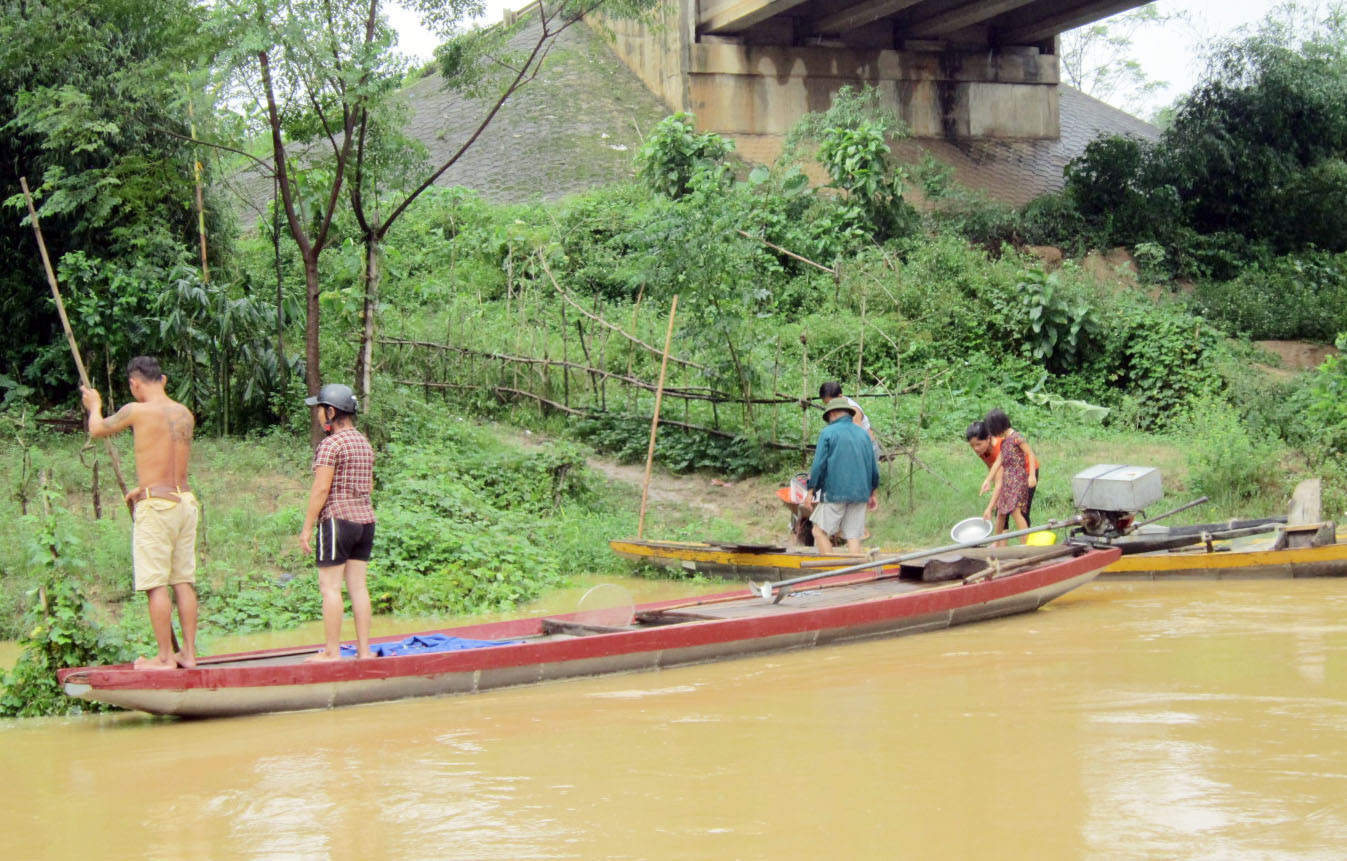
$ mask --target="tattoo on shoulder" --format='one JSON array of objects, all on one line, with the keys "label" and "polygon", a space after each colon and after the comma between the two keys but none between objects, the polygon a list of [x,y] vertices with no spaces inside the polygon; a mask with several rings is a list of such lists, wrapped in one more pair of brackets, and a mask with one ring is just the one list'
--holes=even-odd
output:
[{"label": "tattoo on shoulder", "polygon": [[169,407],[165,411],[171,437],[176,442],[189,442],[193,439],[194,425],[194,418],[191,411],[179,405]]},{"label": "tattoo on shoulder", "polygon": [[112,431],[120,431],[129,425],[131,421],[133,410],[133,403],[127,403],[116,412],[104,420],[105,427]]}]

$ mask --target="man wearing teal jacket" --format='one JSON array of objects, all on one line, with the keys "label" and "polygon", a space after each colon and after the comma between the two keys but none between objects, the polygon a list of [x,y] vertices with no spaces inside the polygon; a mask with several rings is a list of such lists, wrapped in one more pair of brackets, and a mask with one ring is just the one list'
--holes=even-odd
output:
[{"label": "man wearing teal jacket", "polygon": [[869,435],[853,421],[855,409],[845,398],[835,398],[824,405],[824,418],[826,425],[819,435],[807,487],[817,493],[817,505],[810,516],[816,545],[821,553],[832,553],[831,535],[839,534],[847,541],[847,551],[853,555],[862,555],[861,541],[866,533],[867,508],[875,504],[879,478],[878,465]]}]

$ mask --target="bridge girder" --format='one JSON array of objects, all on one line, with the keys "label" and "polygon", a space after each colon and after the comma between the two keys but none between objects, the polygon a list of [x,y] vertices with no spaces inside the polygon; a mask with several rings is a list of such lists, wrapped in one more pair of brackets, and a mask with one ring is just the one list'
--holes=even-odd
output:
[{"label": "bridge girder", "polygon": [[751,36],[756,28],[772,35],[754,42],[806,44],[811,40],[866,35],[870,44],[891,42],[895,48],[911,40],[942,40],[984,44],[990,47],[1041,44],[1059,33],[1146,3],[1150,0],[971,0],[953,4],[948,0],[715,0],[695,0],[698,35]]}]

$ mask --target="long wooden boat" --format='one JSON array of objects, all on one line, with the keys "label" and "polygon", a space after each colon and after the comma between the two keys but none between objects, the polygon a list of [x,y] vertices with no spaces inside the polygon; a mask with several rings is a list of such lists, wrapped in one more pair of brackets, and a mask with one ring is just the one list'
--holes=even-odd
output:
[{"label": "long wooden boat", "polygon": [[[1347,576],[1347,535],[1340,534],[1336,543],[1315,547],[1275,549],[1276,535],[1252,536],[1214,542],[1210,545],[1190,537],[1185,545],[1151,552],[1135,552],[1132,547],[1123,547],[1123,557],[1101,571],[1100,579],[1156,580],[1171,579],[1259,579]],[[608,542],[616,554],[641,563],[682,569],[707,576],[733,580],[758,580],[784,578],[848,566],[867,559],[848,556],[822,556],[813,548],[717,544],[690,542],[621,539]],[[901,550],[884,549],[872,552],[875,559],[899,554]],[[1021,555],[1013,545],[996,555],[1011,557]],[[1175,531],[1176,535],[1184,534],[1185,527]]]},{"label": "long wooden boat", "polygon": [[1199,543],[1191,546],[1149,553],[1124,555],[1101,572],[1101,579],[1158,580],[1185,579],[1263,579],[1347,576],[1347,545],[1340,534],[1336,543],[1313,546],[1276,549],[1276,535],[1233,539],[1225,542]]},{"label": "long wooden boat", "polygon": [[[788,578],[802,574],[844,567],[869,560],[871,556],[822,555],[814,547],[625,539],[616,539],[609,542],[610,548],[619,556],[639,563],[680,569],[705,576],[733,580],[763,580]],[[872,553],[873,558],[896,555],[904,551],[886,548]]]},{"label": "long wooden boat", "polygon": [[[129,665],[67,669],[57,673],[66,694],[157,714],[192,716],[221,716],[320,708],[422,696],[484,691],[494,688],[593,675],[664,668],[760,653],[932,630],[1030,611],[1089,581],[1120,552],[1079,547],[1063,549],[1057,559],[1037,560],[1009,574],[987,567],[978,576],[938,583],[863,572],[831,576],[803,586],[774,604],[747,590],[635,606],[620,624],[599,624],[583,613],[473,625],[429,633],[494,642],[486,648],[320,663],[303,662],[317,647],[257,651],[203,658],[197,668],[166,671],[138,670]],[[376,643],[402,639],[381,637]]]}]

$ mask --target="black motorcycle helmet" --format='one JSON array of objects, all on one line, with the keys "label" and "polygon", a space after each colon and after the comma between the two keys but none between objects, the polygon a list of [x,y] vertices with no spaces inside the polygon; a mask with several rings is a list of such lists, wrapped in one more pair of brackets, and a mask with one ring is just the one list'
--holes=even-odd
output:
[{"label": "black motorcycle helmet", "polygon": [[326,405],[345,413],[355,414],[358,410],[358,401],[356,395],[350,387],[343,384],[330,383],[322,386],[317,396],[306,398],[305,402],[307,406]]}]

